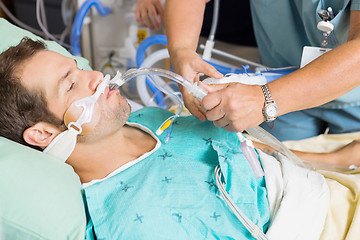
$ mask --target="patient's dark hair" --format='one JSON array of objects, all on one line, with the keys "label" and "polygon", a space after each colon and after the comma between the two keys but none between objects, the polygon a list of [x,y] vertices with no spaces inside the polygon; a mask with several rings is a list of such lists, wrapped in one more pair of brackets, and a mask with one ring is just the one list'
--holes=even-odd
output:
[{"label": "patient's dark hair", "polygon": [[55,117],[50,111],[47,106],[47,102],[42,92],[27,89],[22,85],[19,77],[22,65],[31,58],[41,51],[46,50],[44,42],[38,41],[34,41],[28,38],[24,38],[17,46],[12,47],[0,54],[0,135],[6,138],[31,147],[40,150],[40,148],[27,144],[23,138],[23,131],[39,122],[47,122],[56,126],[59,127],[63,126],[63,121]]}]

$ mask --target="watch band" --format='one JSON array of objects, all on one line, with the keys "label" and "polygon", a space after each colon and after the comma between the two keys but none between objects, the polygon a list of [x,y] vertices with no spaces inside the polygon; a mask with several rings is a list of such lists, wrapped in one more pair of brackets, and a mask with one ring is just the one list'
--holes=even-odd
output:
[{"label": "watch band", "polygon": [[271,103],[275,101],[273,100],[270,92],[267,86],[265,85],[260,85],[261,88],[263,92],[265,97],[265,102],[267,103]]}]

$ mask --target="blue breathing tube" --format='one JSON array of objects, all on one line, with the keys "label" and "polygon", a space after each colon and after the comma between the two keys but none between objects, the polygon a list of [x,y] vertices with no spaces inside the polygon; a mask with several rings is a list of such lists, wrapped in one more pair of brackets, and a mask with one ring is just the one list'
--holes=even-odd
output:
[{"label": "blue breathing tube", "polygon": [[[144,39],[139,45],[136,54],[136,63],[139,69],[145,58],[145,54],[148,47],[155,44],[161,44],[166,46],[167,44],[167,39],[165,35],[159,35],[153,35]],[[152,93],[155,97],[155,100],[157,104],[161,107],[166,107],[163,94],[147,77],[146,80],[146,84],[149,88]]]},{"label": "blue breathing tube", "polygon": [[91,7],[94,5],[101,16],[105,16],[109,14],[110,12],[110,8],[108,7],[104,7],[99,0],[86,0],[82,5],[76,15],[73,25],[71,37],[71,46],[72,54],[76,56],[81,56],[80,39],[81,32],[83,24],[84,19],[86,16]]},{"label": "blue breathing tube", "polygon": [[161,44],[166,46],[167,44],[167,39],[165,35],[157,34],[159,35],[153,35],[144,39],[139,45],[136,54],[136,63],[139,68],[141,64],[142,64],[145,58],[145,54],[148,47],[155,44]]}]

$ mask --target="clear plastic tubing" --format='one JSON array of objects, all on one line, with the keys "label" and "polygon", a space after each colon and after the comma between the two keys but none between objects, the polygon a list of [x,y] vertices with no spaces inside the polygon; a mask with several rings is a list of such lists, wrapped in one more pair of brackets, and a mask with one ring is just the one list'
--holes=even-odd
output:
[{"label": "clear plastic tubing", "polygon": [[[168,78],[182,85],[188,89],[191,94],[192,92],[194,96],[200,99],[207,95],[207,91],[206,91],[195,83],[195,84],[192,83],[181,76],[171,71],[163,69],[155,68],[141,68],[139,69],[131,69],[126,72],[121,76],[121,80],[115,83],[111,82],[112,86],[111,87],[112,89],[120,87],[122,84],[136,77],[143,75],[157,75],[163,77]],[[150,78],[157,87],[159,85],[158,84]],[[167,94],[169,92],[165,90]]]},{"label": "clear plastic tubing", "polygon": [[[139,76],[136,81],[136,85],[139,96],[142,101],[144,105],[149,106],[159,105],[161,107],[163,106],[159,104],[165,101],[164,100],[163,94],[157,94],[159,91],[149,79],[148,78],[147,80],[145,75],[141,76]],[[163,59],[169,58],[169,54],[167,49],[160,49],[150,54],[146,59],[142,61],[141,65],[137,65],[141,68],[148,68],[152,66],[157,62]],[[164,85],[165,81],[161,78],[158,76],[154,76],[154,78],[158,83]],[[154,93],[155,95],[156,103],[153,102],[153,97],[149,94],[148,87],[154,96]]]},{"label": "clear plastic tubing", "polygon": [[309,168],[309,167],[305,165],[303,161],[292,152],[281,142],[276,138],[268,132],[259,126],[253,128],[244,130],[249,134],[249,135],[257,139],[258,139],[264,143],[275,149],[284,155],[291,161],[298,166],[303,167]]}]

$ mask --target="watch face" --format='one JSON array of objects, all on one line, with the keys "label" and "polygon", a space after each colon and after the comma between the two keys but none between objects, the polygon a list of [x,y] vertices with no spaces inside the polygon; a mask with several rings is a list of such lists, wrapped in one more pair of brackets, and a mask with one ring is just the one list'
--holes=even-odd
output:
[{"label": "watch face", "polygon": [[277,104],[268,104],[270,105],[266,106],[265,112],[268,117],[276,117],[278,113],[278,109],[276,105]]}]

